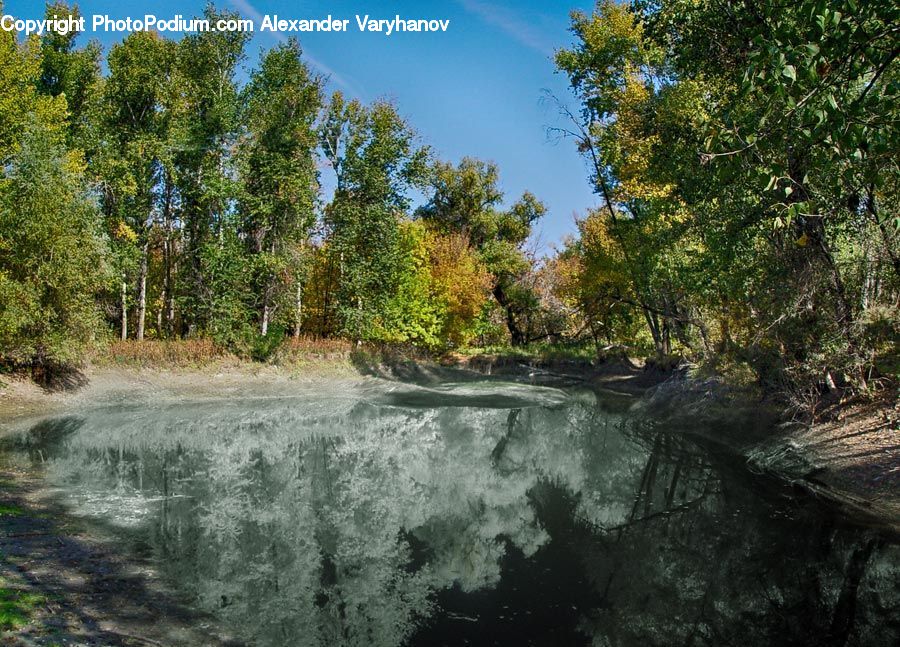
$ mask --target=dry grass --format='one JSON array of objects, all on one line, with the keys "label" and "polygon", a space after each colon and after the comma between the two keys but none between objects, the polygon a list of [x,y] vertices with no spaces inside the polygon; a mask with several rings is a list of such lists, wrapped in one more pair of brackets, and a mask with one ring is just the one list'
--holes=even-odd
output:
[{"label": "dry grass", "polygon": [[[249,359],[239,357],[218,346],[209,339],[175,340],[114,341],[104,348],[98,349],[89,360],[96,366],[121,366],[141,368],[195,368],[224,363],[230,364],[251,363]],[[285,366],[325,361],[346,360],[357,349],[353,342],[343,339],[325,339],[309,337],[302,337],[298,339],[286,339],[273,354],[267,363]]]},{"label": "dry grass", "polygon": [[223,361],[236,361],[235,357],[208,339],[162,341],[158,340],[130,341],[114,341],[91,357],[91,362],[99,366],[112,365],[147,368],[196,367],[203,366]]},{"label": "dry grass", "polygon": [[298,338],[289,338],[281,346],[277,354],[278,358],[288,360],[292,358],[299,359],[325,359],[346,358],[355,348],[354,343],[350,340],[338,338],[320,338],[309,336],[302,336]]}]

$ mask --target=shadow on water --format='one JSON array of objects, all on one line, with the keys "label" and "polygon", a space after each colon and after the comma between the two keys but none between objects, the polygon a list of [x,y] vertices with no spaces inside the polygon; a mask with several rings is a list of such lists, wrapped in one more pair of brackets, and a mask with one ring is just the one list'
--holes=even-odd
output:
[{"label": "shadow on water", "polygon": [[215,613],[259,645],[895,645],[899,637],[898,547],[887,538],[842,522],[826,509],[748,471],[742,460],[722,447],[629,416],[620,404],[586,394],[490,382],[420,388],[387,386],[356,401],[344,394],[318,394],[313,398],[269,401],[217,411],[189,403],[168,411],[107,410],[37,427],[7,446],[8,459],[42,463],[48,482],[61,488],[67,509],[101,522],[143,549],[200,611]]}]

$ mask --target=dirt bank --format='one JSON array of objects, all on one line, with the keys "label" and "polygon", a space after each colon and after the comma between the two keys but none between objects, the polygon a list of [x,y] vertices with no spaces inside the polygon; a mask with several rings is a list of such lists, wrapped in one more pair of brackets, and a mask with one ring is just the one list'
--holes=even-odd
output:
[{"label": "dirt bank", "polygon": [[836,404],[824,411],[814,423],[785,425],[783,431],[750,451],[750,461],[753,466],[788,479],[796,486],[816,497],[832,501],[873,525],[885,525],[900,536],[900,401],[896,389],[882,393],[875,399]]}]

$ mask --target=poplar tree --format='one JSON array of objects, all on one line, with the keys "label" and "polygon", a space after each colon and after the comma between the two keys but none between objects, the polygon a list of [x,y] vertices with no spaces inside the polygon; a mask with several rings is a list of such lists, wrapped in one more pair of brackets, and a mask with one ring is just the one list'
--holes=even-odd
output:
[{"label": "poplar tree", "polygon": [[294,311],[291,317],[297,335],[302,319],[303,259],[302,250],[315,224],[315,209],[320,191],[316,157],[318,138],[316,123],[322,103],[322,81],[313,75],[301,58],[301,49],[296,39],[267,51],[258,69],[254,71],[243,94],[244,105],[243,120],[246,130],[239,149],[241,230],[245,236],[253,273],[253,290],[256,295],[260,333],[266,336],[271,321],[290,287],[294,288]]},{"label": "poplar tree", "polygon": [[[113,47],[108,58],[110,73],[104,87],[102,122],[101,161],[104,196],[104,208],[118,244],[124,247],[119,258],[132,259],[134,263],[122,262],[121,273],[134,275],[137,310],[135,338],[140,340],[144,338],[147,303],[147,285],[150,257],[150,231],[158,215],[156,207],[158,189],[163,172],[162,159],[165,154],[169,114],[164,109],[165,99],[174,66],[174,44],[153,32],[135,32]],[[122,337],[126,332],[127,311],[122,303]]]},{"label": "poplar tree", "polygon": [[335,171],[337,185],[333,199],[324,212],[329,249],[339,268],[339,310],[344,331],[358,340],[371,337],[384,320],[389,300],[396,290],[400,276],[401,252],[399,222],[409,208],[409,189],[422,183],[427,166],[428,150],[416,144],[414,132],[389,102],[379,101],[367,107],[356,101],[346,102],[340,93],[335,93],[330,103],[321,134],[322,149],[327,160]]}]

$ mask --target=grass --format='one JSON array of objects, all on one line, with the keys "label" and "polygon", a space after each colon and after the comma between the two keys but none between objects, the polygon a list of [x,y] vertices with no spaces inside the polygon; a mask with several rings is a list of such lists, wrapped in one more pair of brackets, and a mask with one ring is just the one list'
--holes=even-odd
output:
[{"label": "grass", "polygon": [[24,514],[24,510],[18,506],[7,504],[0,504],[0,517],[6,516],[15,517],[21,516]]},{"label": "grass", "polygon": [[173,340],[113,341],[104,348],[99,348],[91,358],[94,364],[104,366],[112,365],[145,368],[153,367],[164,368],[195,368],[226,360],[237,360],[234,356],[217,346],[213,341],[206,339],[192,339],[190,340]]},{"label": "grass", "polygon": [[0,630],[14,630],[28,624],[35,609],[46,604],[46,598],[42,595],[19,590],[2,586],[3,582],[0,579]]}]

